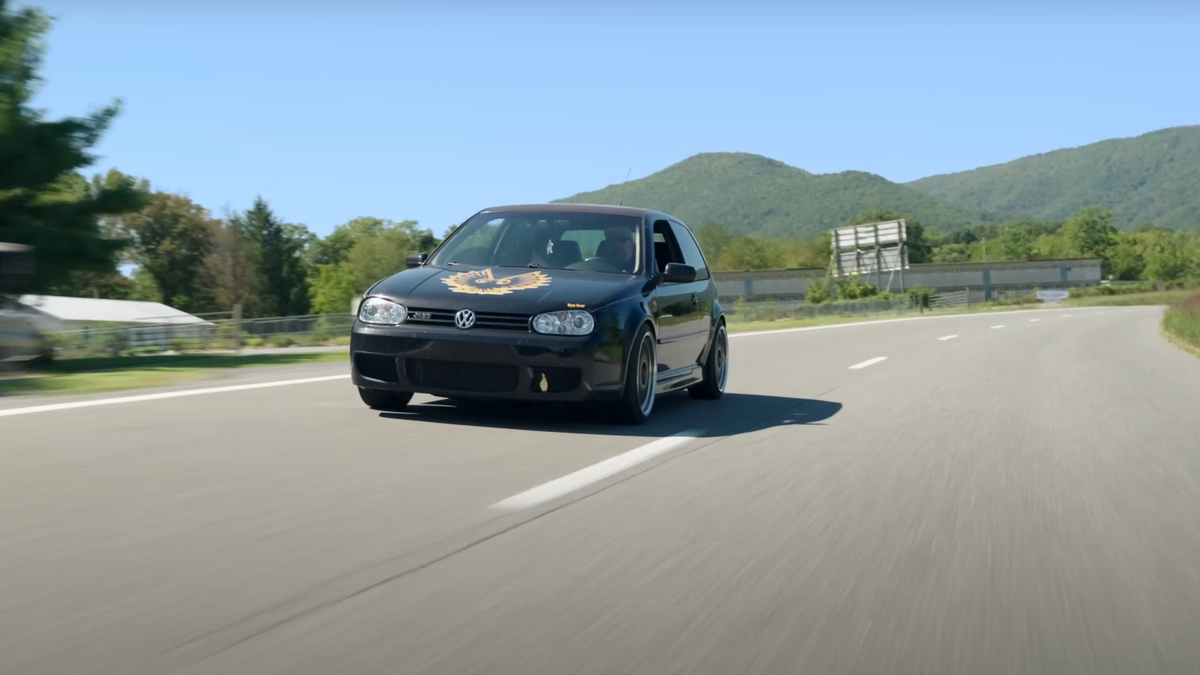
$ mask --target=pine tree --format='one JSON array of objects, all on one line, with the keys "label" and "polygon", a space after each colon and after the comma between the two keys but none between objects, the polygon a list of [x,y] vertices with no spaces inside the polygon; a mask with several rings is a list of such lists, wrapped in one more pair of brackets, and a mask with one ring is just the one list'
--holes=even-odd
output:
[{"label": "pine tree", "polygon": [[80,276],[114,274],[118,252],[127,246],[129,241],[105,236],[99,220],[104,216],[132,212],[143,205],[143,197],[129,180],[112,184],[91,184],[78,170],[93,163],[95,158],[88,153],[121,110],[120,99],[86,117],[47,121],[43,112],[29,106],[41,80],[37,75],[44,51],[44,37],[50,29],[51,19],[38,8],[11,9],[8,0],[0,0],[0,240],[34,246],[35,290],[53,292],[71,287]]}]

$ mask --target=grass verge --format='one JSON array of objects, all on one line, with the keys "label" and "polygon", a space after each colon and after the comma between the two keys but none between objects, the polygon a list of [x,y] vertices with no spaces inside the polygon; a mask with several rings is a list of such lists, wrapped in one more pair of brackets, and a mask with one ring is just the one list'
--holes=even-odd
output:
[{"label": "grass verge", "polygon": [[1161,328],[1165,337],[1173,344],[1196,356],[1200,356],[1200,294],[1194,294],[1190,297],[1183,299],[1171,305],[1164,314]]},{"label": "grass verge", "polygon": [[282,354],[196,354],[86,358],[62,360],[21,377],[0,380],[0,396],[23,394],[84,394],[173,385],[193,380],[216,379],[229,376],[230,371],[254,367],[313,364],[348,361],[348,352],[329,352]]},{"label": "grass verge", "polygon": [[1196,289],[1179,289],[1140,293],[1132,293],[1116,295],[1096,295],[1068,298],[1061,303],[1065,306],[1079,307],[1114,306],[1172,305],[1197,295]]}]

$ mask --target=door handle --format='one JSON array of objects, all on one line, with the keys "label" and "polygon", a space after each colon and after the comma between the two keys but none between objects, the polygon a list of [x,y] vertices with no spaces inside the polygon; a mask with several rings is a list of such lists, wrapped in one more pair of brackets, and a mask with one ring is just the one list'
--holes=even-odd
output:
[{"label": "door handle", "polygon": [[698,305],[698,299],[695,293],[691,294],[691,303],[694,305]]}]

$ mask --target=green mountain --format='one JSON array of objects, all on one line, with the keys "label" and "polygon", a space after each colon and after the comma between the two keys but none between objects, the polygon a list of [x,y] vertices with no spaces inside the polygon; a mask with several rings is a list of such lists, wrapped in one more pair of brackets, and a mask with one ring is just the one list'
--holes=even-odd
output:
[{"label": "green mountain", "polygon": [[834,174],[814,174],[763,156],[746,153],[701,153],[640,179],[555,201],[562,203],[623,204],[664,210],[694,227],[711,222],[724,224],[730,233],[767,237],[808,236],[845,224],[847,220],[868,209],[887,209],[917,218],[924,225],[950,231],[990,220],[978,210],[957,207],[913,189],[865,172],[850,171]]},{"label": "green mountain", "polygon": [[957,173],[927,177],[905,184],[926,194],[966,209],[986,211],[1010,218],[1031,218],[1060,221],[1092,204],[1112,211],[1115,225],[1126,229],[1145,222],[1175,229],[1200,226],[1200,125],[1165,129],[1130,138],[1113,139],[1078,147],[1024,157],[1010,162]]}]

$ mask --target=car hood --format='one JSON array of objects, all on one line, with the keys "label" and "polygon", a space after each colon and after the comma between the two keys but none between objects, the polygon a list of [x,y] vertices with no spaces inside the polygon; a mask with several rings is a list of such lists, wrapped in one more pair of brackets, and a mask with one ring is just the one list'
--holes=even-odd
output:
[{"label": "car hood", "polygon": [[420,267],[403,271],[381,281],[372,288],[368,295],[383,297],[416,309],[456,310],[468,307],[478,312],[529,314],[572,308],[596,309],[639,291],[638,277],[611,273],[554,269],[533,269],[521,267],[451,268]]}]

